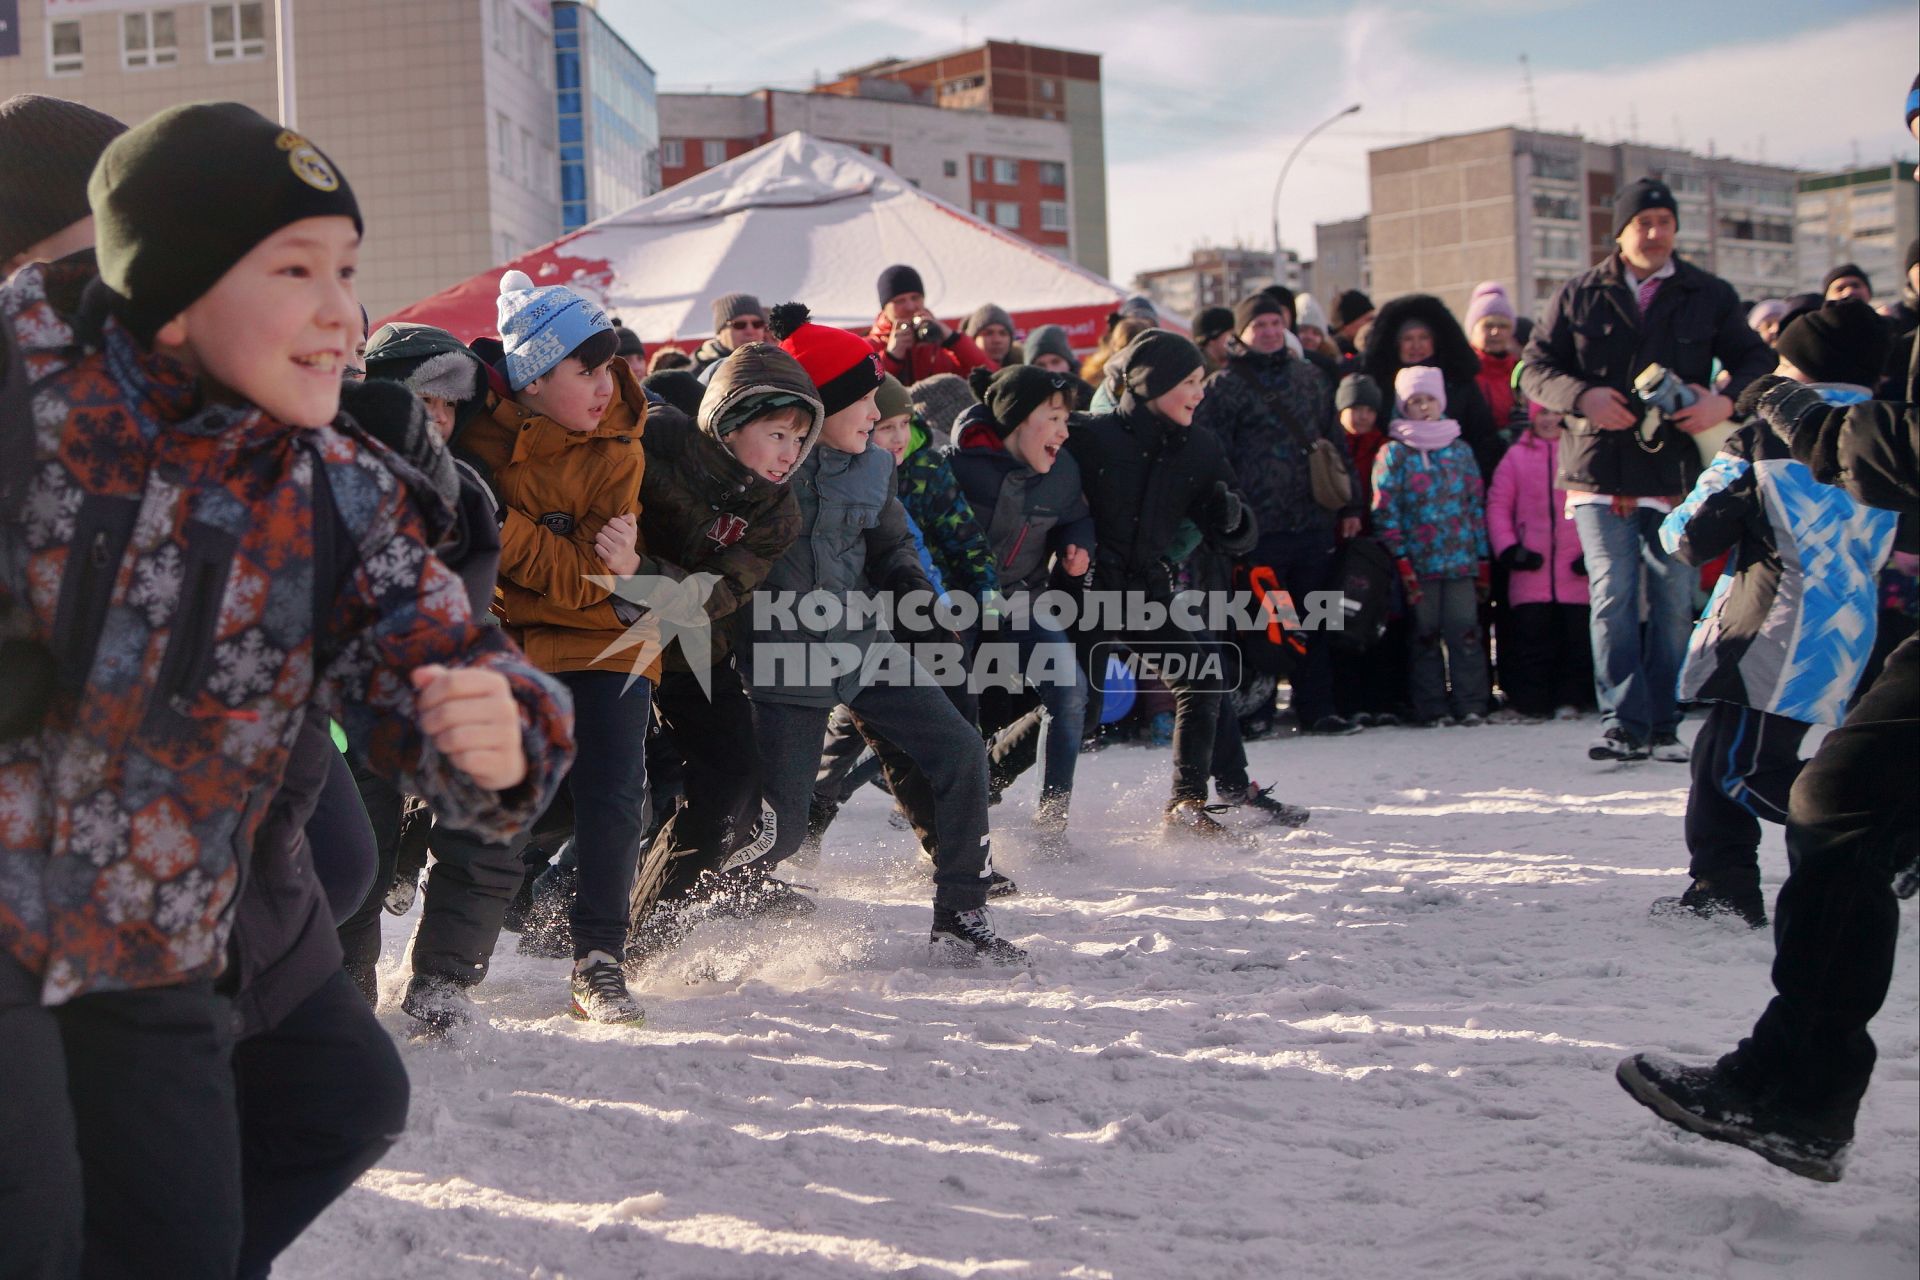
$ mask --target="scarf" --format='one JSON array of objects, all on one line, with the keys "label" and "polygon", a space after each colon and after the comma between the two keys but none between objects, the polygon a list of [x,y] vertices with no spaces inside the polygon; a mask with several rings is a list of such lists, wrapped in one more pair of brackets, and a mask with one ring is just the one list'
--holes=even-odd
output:
[{"label": "scarf", "polygon": [[1444,448],[1460,437],[1460,427],[1457,421],[1447,418],[1431,421],[1425,421],[1397,418],[1389,425],[1389,435],[1395,440],[1424,453]]}]

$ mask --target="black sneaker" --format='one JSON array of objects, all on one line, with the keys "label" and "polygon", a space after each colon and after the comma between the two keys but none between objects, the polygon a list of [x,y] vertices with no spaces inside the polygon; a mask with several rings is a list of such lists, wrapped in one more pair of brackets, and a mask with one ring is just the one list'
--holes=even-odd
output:
[{"label": "black sneaker", "polygon": [[987,897],[991,899],[1015,896],[1020,892],[1016,882],[998,871],[990,873],[987,883]]},{"label": "black sneaker", "polygon": [[936,908],[930,939],[930,956],[934,962],[960,967],[973,967],[983,963],[1007,966],[1025,965],[1029,958],[1025,950],[1001,938],[994,929],[988,911],[984,908],[958,912]]},{"label": "black sneaker", "polygon": [[1235,788],[1215,784],[1216,795],[1222,806],[1229,808],[1247,808],[1273,824],[1294,827],[1303,826],[1311,817],[1311,812],[1305,808],[1273,799],[1271,786],[1263,788],[1250,781],[1246,786]]},{"label": "black sneaker", "polygon": [[1764,929],[1768,924],[1763,897],[1757,890],[1747,893],[1723,892],[1715,889],[1704,880],[1695,880],[1677,897],[1664,897],[1655,900],[1650,909],[1650,915],[1662,918],[1695,917],[1706,919],[1733,917],[1740,919],[1753,929]]},{"label": "black sneaker", "polygon": [[1775,1108],[1744,1088],[1724,1066],[1690,1067],[1656,1054],[1635,1054],[1619,1062],[1615,1078],[1632,1097],[1670,1123],[1707,1138],[1748,1148],[1772,1163],[1807,1178],[1825,1182],[1840,1182],[1851,1136],[1839,1136]]},{"label": "black sneaker", "polygon": [[1234,840],[1244,838],[1222,825],[1212,815],[1217,812],[1223,812],[1229,807],[1225,805],[1208,806],[1203,801],[1187,799],[1175,802],[1166,809],[1164,824],[1165,833],[1192,835],[1212,839]]},{"label": "black sneaker", "polygon": [[476,1018],[476,1010],[467,988],[443,976],[416,974],[411,978],[401,1003],[401,1010],[421,1023],[429,1032],[442,1033],[470,1025]]},{"label": "black sneaker", "polygon": [[1690,759],[1690,748],[1671,732],[1655,734],[1650,740],[1648,751],[1652,758],[1657,761],[1672,763],[1688,763]]},{"label": "black sneaker", "polygon": [[1361,731],[1361,726],[1349,719],[1332,714],[1319,717],[1306,731],[1315,735],[1330,736],[1341,736],[1350,735]]},{"label": "black sneaker", "polygon": [[1590,760],[1601,761],[1634,762],[1647,759],[1649,753],[1646,745],[1638,742],[1623,728],[1616,726],[1606,730],[1603,735],[1590,743],[1587,754]]},{"label": "black sneaker", "polygon": [[643,1021],[643,1011],[628,991],[620,965],[606,952],[594,951],[575,962],[571,978],[571,1016],[583,1020],[610,1024],[635,1023]]}]

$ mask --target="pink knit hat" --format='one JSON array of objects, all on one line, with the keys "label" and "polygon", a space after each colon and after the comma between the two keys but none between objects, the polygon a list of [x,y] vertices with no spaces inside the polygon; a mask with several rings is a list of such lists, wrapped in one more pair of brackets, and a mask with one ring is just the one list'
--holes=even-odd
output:
[{"label": "pink knit hat", "polygon": [[1422,365],[1405,366],[1395,375],[1394,388],[1397,402],[1403,406],[1416,394],[1430,394],[1438,400],[1443,411],[1446,407],[1446,394],[1443,374],[1439,369]]},{"label": "pink knit hat", "polygon": [[1515,320],[1517,313],[1504,286],[1496,281],[1485,281],[1476,286],[1471,295],[1465,318],[1465,328],[1470,336],[1479,320],[1490,315],[1503,316],[1511,322]]}]

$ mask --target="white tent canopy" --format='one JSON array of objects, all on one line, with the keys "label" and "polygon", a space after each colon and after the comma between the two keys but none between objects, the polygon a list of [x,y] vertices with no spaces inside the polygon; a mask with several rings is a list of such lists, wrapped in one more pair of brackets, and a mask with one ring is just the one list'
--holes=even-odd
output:
[{"label": "white tent canopy", "polygon": [[498,277],[516,267],[541,284],[566,284],[596,301],[649,343],[702,338],[711,332],[711,300],[729,292],[750,292],[768,306],[790,300],[806,303],[816,320],[865,332],[877,313],[875,279],[888,264],[908,263],[921,273],[931,309],[951,320],[989,301],[1007,309],[1022,333],[1041,323],[1065,324],[1077,349],[1095,346],[1105,318],[1126,295],[1114,284],[1004,232],[915,187],[884,164],[852,148],[794,132],[404,310],[388,318],[440,325],[466,341],[494,331]]}]

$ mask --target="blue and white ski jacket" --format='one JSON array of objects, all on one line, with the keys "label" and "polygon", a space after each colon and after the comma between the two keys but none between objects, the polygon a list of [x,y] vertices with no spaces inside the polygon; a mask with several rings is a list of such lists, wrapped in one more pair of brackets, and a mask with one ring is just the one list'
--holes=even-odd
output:
[{"label": "blue and white ski jacket", "polygon": [[[1700,476],[1690,496],[1665,519],[1659,532],[1665,549],[1689,564],[1701,565],[1730,550],[1729,560],[1691,639],[1678,690],[1682,699],[1740,704],[1807,723],[1838,725],[1874,644],[1878,609],[1878,575],[1893,549],[1898,515],[1862,505],[1840,488],[1822,484],[1762,422],[1738,430]],[[1815,387],[1834,403],[1846,403],[1847,389]]]}]

